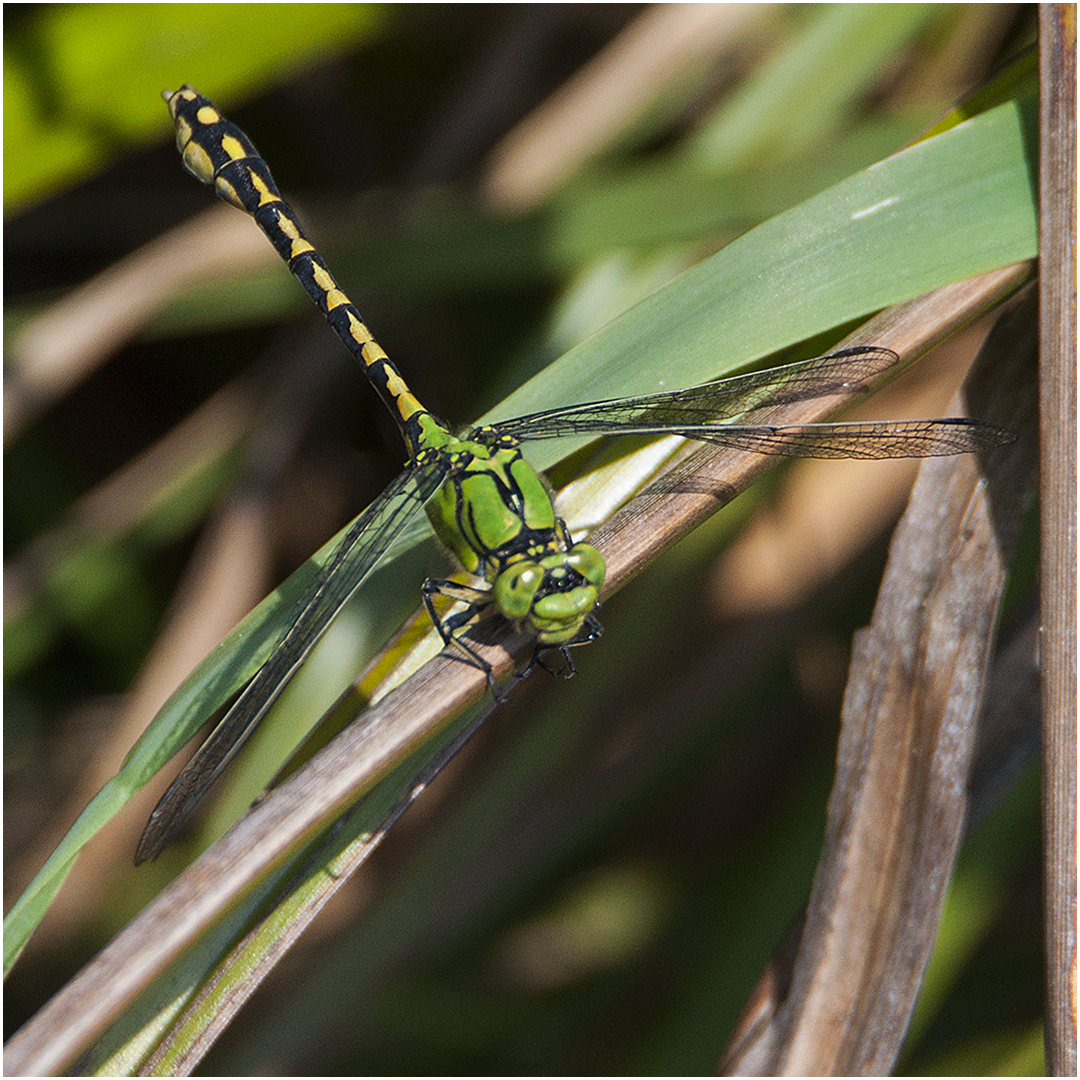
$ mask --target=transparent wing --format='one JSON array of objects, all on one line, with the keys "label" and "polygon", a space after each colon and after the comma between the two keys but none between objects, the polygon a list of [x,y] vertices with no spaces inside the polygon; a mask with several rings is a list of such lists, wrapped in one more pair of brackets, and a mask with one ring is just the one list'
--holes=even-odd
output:
[{"label": "transparent wing", "polygon": [[287,634],[157,804],[142,835],[135,856],[136,865],[155,857],[189,817],[203,796],[249,738],[287,683],[349,598],[375,568],[391,544],[440,485],[445,475],[445,462],[437,461],[420,468],[411,468],[400,474],[353,523]]},{"label": "transparent wing", "polygon": [[857,390],[898,362],[898,355],[887,349],[863,347],[844,350],[798,363],[740,375],[679,390],[564,407],[502,421],[493,426],[501,433],[525,439],[546,439],[578,434],[630,433],[715,424],[727,420],[750,424],[776,407],[844,391]]},{"label": "transparent wing", "polygon": [[941,456],[977,450],[1013,441],[1012,434],[986,422],[958,419],[783,426],[754,424],[777,407],[842,392],[850,394],[898,362],[898,356],[888,349],[861,347],[841,351],[799,363],[751,373],[676,391],[559,408],[494,424],[495,431],[527,441],[588,434],[675,434],[717,445],[769,455],[828,458],[880,458]]},{"label": "transparent wing", "polygon": [[933,457],[988,450],[1014,441],[1014,433],[984,421],[959,418],[946,419],[773,426],[720,425],[712,429],[690,428],[675,433],[717,445],[762,454],[792,457],[873,459]]}]

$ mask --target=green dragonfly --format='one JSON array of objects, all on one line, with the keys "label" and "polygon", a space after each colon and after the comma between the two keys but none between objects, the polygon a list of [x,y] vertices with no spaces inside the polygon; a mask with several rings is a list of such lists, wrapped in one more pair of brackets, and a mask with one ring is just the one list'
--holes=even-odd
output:
[{"label": "green dragonfly", "polygon": [[[761,422],[777,406],[862,386],[899,361],[891,350],[871,347],[848,349],[807,361],[675,391],[558,408],[472,429],[458,436],[420,404],[313,247],[250,139],[191,86],[163,93],[176,127],[178,147],[187,170],[225,200],[253,217],[343,341],[397,421],[409,455],[408,466],[351,525],[304,601],[300,615],[154,809],[136,851],[136,865],[158,854],[244,744],[334,618],[419,510],[424,507],[436,534],[478,584],[429,578],[421,587],[425,606],[446,647],[454,646],[486,674],[495,700],[501,700],[491,667],[460,635],[466,628],[488,615],[500,614],[536,637],[531,669],[550,649],[562,651],[568,675],[574,672],[567,648],[593,641],[603,632],[595,614],[605,574],[603,557],[590,543],[575,542],[554,509],[548,487],[519,451],[522,441],[585,435],[671,434],[759,454],[821,458],[929,457],[982,450],[1011,441],[1012,433],[979,420],[957,419],[771,426]],[[465,604],[463,608],[441,619],[434,604],[439,595]]]}]

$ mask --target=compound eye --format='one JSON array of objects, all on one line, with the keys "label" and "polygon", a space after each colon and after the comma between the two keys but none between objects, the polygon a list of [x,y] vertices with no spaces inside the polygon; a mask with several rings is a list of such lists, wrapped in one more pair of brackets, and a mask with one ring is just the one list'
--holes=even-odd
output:
[{"label": "compound eye", "polygon": [[530,615],[529,624],[541,644],[548,645],[560,645],[577,637],[583,623],[596,607],[597,593],[593,585],[582,585],[565,592],[551,593],[537,600]]},{"label": "compound eye", "polygon": [[516,621],[524,620],[530,613],[536,594],[544,580],[545,572],[537,563],[530,561],[521,561],[510,566],[497,577],[493,585],[493,597],[498,610],[509,619]]},{"label": "compound eye", "polygon": [[585,543],[579,543],[572,548],[566,559],[566,565],[574,570],[599,591],[603,584],[606,570],[605,564],[602,556],[594,547]]}]

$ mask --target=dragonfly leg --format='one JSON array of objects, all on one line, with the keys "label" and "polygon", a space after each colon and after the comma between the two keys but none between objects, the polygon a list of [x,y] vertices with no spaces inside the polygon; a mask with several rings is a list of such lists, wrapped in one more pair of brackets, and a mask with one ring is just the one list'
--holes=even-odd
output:
[{"label": "dragonfly leg", "polygon": [[[581,633],[574,639],[558,646],[544,645],[538,642],[526,667],[515,673],[517,679],[525,678],[538,666],[553,676],[561,676],[567,679],[572,678],[576,673],[576,668],[569,652],[570,648],[590,643],[598,639],[603,634],[603,627],[595,617],[590,615],[583,623]],[[565,663],[561,670],[554,670],[545,663],[543,658],[546,654],[556,650],[563,655]]]},{"label": "dragonfly leg", "polygon": [[[499,691],[491,665],[463,640],[458,636],[458,632],[480,620],[494,609],[490,590],[463,584],[448,579],[427,579],[422,586],[422,594],[425,606],[432,622],[447,646],[455,645],[467,655],[468,659],[458,656],[452,658],[471,664],[484,672],[491,692],[497,703],[503,704],[508,699]],[[469,605],[466,609],[448,617],[441,618],[435,608],[434,601],[435,596],[444,596]]]}]

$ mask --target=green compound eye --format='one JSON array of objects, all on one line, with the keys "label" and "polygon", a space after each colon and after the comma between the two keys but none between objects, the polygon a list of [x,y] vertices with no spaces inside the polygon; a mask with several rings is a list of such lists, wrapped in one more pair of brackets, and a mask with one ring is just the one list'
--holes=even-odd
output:
[{"label": "green compound eye", "polygon": [[[603,582],[605,567],[599,552],[588,544],[578,544],[569,552],[547,556],[538,563],[530,560],[515,563],[497,577],[492,587],[494,600],[501,613],[514,621],[525,621],[542,645],[557,645],[575,638],[585,620],[595,610],[598,591]],[[537,593],[546,585],[548,591],[537,599]],[[571,584],[583,578],[587,584]]]},{"label": "green compound eye", "polygon": [[529,626],[536,635],[540,643],[546,645],[559,645],[575,639],[587,617],[596,609],[597,589],[592,585],[582,585],[565,592],[551,593],[536,600],[528,620]]},{"label": "green compound eye", "polygon": [[525,561],[514,564],[497,577],[492,587],[495,603],[501,613],[511,620],[518,621],[525,619],[529,615],[535,597],[544,579],[545,572],[538,563]]},{"label": "green compound eye", "polygon": [[598,591],[603,584],[606,571],[605,563],[600,553],[591,545],[584,543],[579,543],[572,548],[566,560],[566,565],[576,571]]}]

